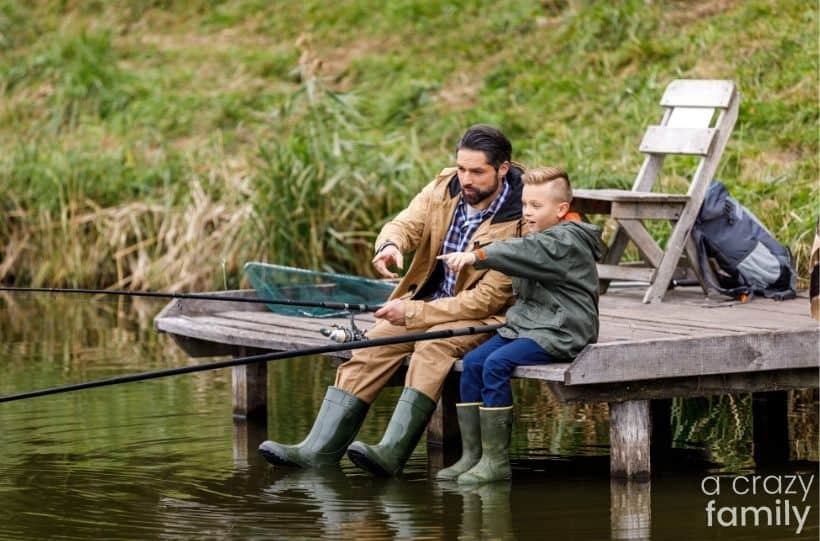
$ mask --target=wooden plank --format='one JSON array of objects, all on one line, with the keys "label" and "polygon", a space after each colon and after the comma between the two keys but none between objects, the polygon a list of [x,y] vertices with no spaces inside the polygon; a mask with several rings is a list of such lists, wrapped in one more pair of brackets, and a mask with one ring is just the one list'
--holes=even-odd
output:
[{"label": "wooden plank", "polygon": [[673,106],[668,122],[664,126],[679,128],[708,128],[714,115],[715,108],[711,107],[687,107]]},{"label": "wooden plank", "polygon": [[[350,320],[350,317],[317,318],[290,316],[283,315],[270,312],[255,312],[251,313],[242,311],[220,311],[217,315],[257,323],[291,328],[308,327],[314,328],[327,327],[334,323],[348,325]],[[366,327],[372,326],[375,321],[371,314],[364,314],[360,315],[356,315],[355,319],[357,326]]]},{"label": "wooden plank", "polygon": [[651,428],[649,400],[636,400],[635,401],[615,402],[609,404],[610,422],[610,473],[612,478],[624,478],[634,480],[648,480],[651,471],[650,456]]},{"label": "wooden plank", "polygon": [[671,378],[643,381],[571,386],[551,381],[547,382],[550,389],[557,398],[564,402],[591,402],[618,401],[640,399],[661,399],[673,397],[700,397],[725,394],[758,392],[762,389],[769,391],[818,388],[818,372],[816,368],[807,369],[785,370],[732,374],[711,375],[682,378]]},{"label": "wooden plank", "polygon": [[660,104],[665,107],[728,107],[735,89],[735,83],[730,80],[673,80],[667,87],[661,99]]},{"label": "wooden plank", "polygon": [[[571,204],[571,210],[585,215],[592,214],[610,214],[611,210],[611,201],[601,198],[589,198],[581,196],[577,196],[574,192]],[[591,192],[595,190],[583,190],[587,192]]]},{"label": "wooden plank", "polygon": [[650,268],[632,267],[626,267],[617,265],[597,264],[597,270],[599,279],[616,280],[624,280],[641,281],[650,282],[655,273],[655,269]]},{"label": "wooden plank", "polygon": [[[535,379],[549,381],[559,381],[563,382],[565,378],[565,372],[571,363],[568,362],[564,363],[552,363],[543,365],[529,366],[520,366],[515,369],[512,375],[513,378],[530,379]],[[452,368],[454,372],[463,372],[463,361],[458,359]]]},{"label": "wooden plank", "polygon": [[657,268],[659,266],[663,256],[663,251],[654,240],[639,220],[619,220],[621,227],[623,227],[629,237],[648,263],[653,267]]},{"label": "wooden plank", "polygon": [[[797,317],[802,318],[809,317],[809,311],[807,308],[809,304],[809,298],[805,295],[799,294],[795,299],[780,301],[765,298],[761,296],[757,296],[747,303],[735,302],[733,309],[737,311],[752,314],[756,314],[759,318],[761,311],[765,311],[766,315],[779,314],[792,318]],[[772,318],[772,320],[783,322],[782,318]]]},{"label": "wooden plank", "polygon": [[333,342],[316,331],[308,329],[288,329],[280,327],[254,325],[247,322],[239,322],[211,316],[200,316],[193,318],[188,318],[192,325],[203,326],[210,328],[216,333],[220,333],[226,336],[244,336],[248,331],[260,336],[265,336],[274,349],[290,349],[286,347],[275,347],[280,343],[292,344],[296,343],[303,344],[305,348],[332,344]]},{"label": "wooden plank", "polygon": [[818,367],[817,349],[820,329],[811,330],[767,332],[697,338],[674,338],[623,344],[600,344],[582,351],[567,371],[566,384],[571,385],[592,384],[706,375]]},{"label": "wooden plank", "polygon": [[684,204],[690,199],[686,194],[672,194],[644,191],[644,192],[624,190],[610,189],[591,190],[589,189],[579,189],[573,191],[573,202],[577,196],[578,200],[625,202],[650,203],[667,204]]},{"label": "wooden plank", "polygon": [[309,340],[327,339],[319,332],[318,328],[309,328],[289,327],[259,324],[254,322],[216,316],[199,316],[195,317],[187,317],[188,320],[200,325],[208,325],[212,326],[216,329],[221,329],[227,333],[232,333],[245,330],[255,331],[260,333],[269,334],[272,338],[278,336],[304,337]]},{"label": "wooden plank", "polygon": [[[651,318],[684,318],[694,322],[714,321],[729,322],[761,328],[788,328],[793,325],[799,325],[803,328],[810,328],[812,321],[807,312],[799,309],[800,301],[784,301],[796,307],[792,311],[776,310],[785,303],[757,297],[751,302],[746,304],[738,302],[724,302],[722,298],[706,298],[697,289],[689,289],[700,297],[701,302],[670,302],[668,306],[660,305],[644,306],[635,303],[630,299],[618,299],[602,297],[599,305],[600,313],[616,317],[645,319],[651,314]],[[671,294],[678,293],[675,289]]]},{"label": "wooden plank", "polygon": [[[170,317],[180,315],[200,314],[209,313],[221,310],[229,310],[233,309],[251,312],[267,311],[267,308],[261,304],[224,301],[189,299],[174,299],[165,306],[156,317],[155,321],[159,320],[165,317]],[[225,296],[251,298],[256,298],[255,290],[229,290],[227,291],[206,292],[203,294],[216,297]]]},{"label": "wooden plank", "polygon": [[625,343],[635,341],[659,339],[670,337],[669,333],[665,331],[649,331],[645,329],[625,325],[614,329],[610,325],[602,326],[599,332],[599,339],[598,343]]},{"label": "wooden plank", "polygon": [[[668,338],[676,336],[685,337],[700,337],[730,334],[741,334],[748,332],[725,327],[721,328],[701,325],[694,325],[688,322],[675,325],[665,321],[653,321],[649,319],[620,319],[602,318],[601,327],[606,329],[612,333],[617,333],[622,336],[631,336],[630,331],[637,330],[644,333],[651,333],[655,336],[647,336],[647,338]],[[641,338],[632,338],[631,341],[639,341]],[[606,342],[603,340],[599,340],[599,344]],[[760,328],[754,331],[759,332]]]},{"label": "wooden plank", "polygon": [[642,201],[636,199],[632,201],[614,201],[611,205],[611,217],[618,219],[665,219],[674,220],[678,219],[685,203]]},{"label": "wooden plank", "polygon": [[[810,322],[803,318],[784,315],[780,321],[770,318],[761,317],[760,313],[741,312],[730,307],[725,309],[703,309],[699,310],[687,309],[681,309],[678,313],[658,312],[649,311],[642,313],[638,310],[619,310],[619,316],[639,321],[653,321],[672,325],[682,323],[688,325],[719,330],[730,330],[740,332],[749,332],[772,331],[783,329],[797,330],[811,328]],[[785,324],[788,322],[794,325]]]},{"label": "wooden plank", "polygon": [[648,126],[639,148],[640,151],[649,154],[678,154],[707,156],[717,132],[716,128],[672,128],[661,126]]},{"label": "wooden plank", "polygon": [[250,330],[270,335],[271,339],[278,337],[284,336],[289,339],[302,338],[307,342],[331,343],[330,339],[324,336],[321,332],[321,326],[289,326],[260,324],[249,321],[243,321],[238,319],[221,317],[221,316],[200,316],[194,319],[200,324],[212,325],[216,328],[222,329],[226,332],[233,332],[236,330]]},{"label": "wooden plank", "polygon": [[[600,296],[599,303],[601,313],[614,313],[619,309],[633,310],[638,309],[644,313],[675,314],[682,310],[697,313],[720,312],[728,309],[734,313],[743,312],[753,314],[761,320],[761,315],[773,312],[781,313],[793,316],[808,317],[808,297],[805,290],[799,292],[796,299],[784,301],[778,301],[758,296],[748,303],[742,303],[720,295],[705,297],[698,288],[677,288],[669,291],[666,297],[670,303],[647,306],[642,306],[641,301],[643,294],[638,288],[633,287],[613,288],[607,295]],[[774,321],[779,321],[779,318],[770,318],[762,317]]]},{"label": "wooden plank", "polygon": [[547,381],[564,381],[565,377],[565,373],[571,364],[568,362],[564,363],[553,363],[545,365],[527,366],[520,366],[515,369],[512,377],[526,379],[535,379]]},{"label": "wooden plank", "polygon": [[747,314],[734,312],[730,309],[721,311],[707,310],[695,311],[683,309],[677,312],[645,311],[626,309],[621,309],[614,313],[606,312],[607,316],[629,321],[636,325],[645,325],[658,324],[671,326],[682,325],[714,333],[743,333],[779,330],[784,327],[782,323],[770,320],[766,321],[757,314],[757,319]]},{"label": "wooden plank", "polygon": [[[256,331],[235,329],[229,332],[200,323],[195,320],[180,317],[164,318],[157,322],[159,329],[165,332],[182,335],[201,340],[225,344],[251,347],[270,350],[284,350],[318,346],[329,344],[326,340],[307,341],[304,338],[286,335],[273,335]],[[331,355],[346,357],[340,353]]]},{"label": "wooden plank", "polygon": [[[610,308],[622,306],[648,308],[641,305],[642,292],[634,288],[614,288],[610,293],[605,296],[600,297],[600,304],[602,308]],[[711,299],[707,299],[698,291],[694,289],[685,288],[681,289],[676,289],[669,292],[670,304],[686,306],[690,305],[713,304],[723,304]],[[650,307],[652,310],[661,309],[665,309],[662,305]]]}]

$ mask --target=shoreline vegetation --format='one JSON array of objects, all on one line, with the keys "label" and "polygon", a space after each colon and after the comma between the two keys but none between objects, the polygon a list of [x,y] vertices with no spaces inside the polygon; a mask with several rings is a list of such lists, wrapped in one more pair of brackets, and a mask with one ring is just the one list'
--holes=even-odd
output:
[{"label": "shoreline vegetation", "polygon": [[[440,169],[451,164],[454,143],[465,127],[478,121],[499,125],[512,139],[517,160],[531,166],[555,163],[567,168],[577,187],[630,187],[643,158],[637,148],[645,127],[660,118],[659,98],[668,82],[677,78],[732,78],[741,91],[740,115],[717,174],[739,201],[751,209],[794,255],[803,288],[807,283],[807,264],[818,207],[818,9],[795,0],[628,1],[615,3],[569,0],[434,3],[404,0],[384,4],[362,0],[265,3],[257,0],[140,0],[128,3],[0,0],[0,282],[13,285],[188,290],[240,287],[242,263],[255,260],[319,270],[371,275],[372,242],[379,229]],[[664,190],[680,189],[692,162],[682,158],[665,167]]]}]

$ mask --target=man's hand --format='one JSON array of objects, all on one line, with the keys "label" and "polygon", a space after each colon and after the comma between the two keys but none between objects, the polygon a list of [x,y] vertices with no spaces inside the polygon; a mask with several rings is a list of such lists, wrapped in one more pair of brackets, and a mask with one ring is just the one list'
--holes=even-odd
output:
[{"label": "man's hand", "polygon": [[386,303],[378,310],[374,314],[375,317],[388,321],[391,325],[402,326],[406,325],[405,312],[405,301],[401,299],[394,299]]},{"label": "man's hand", "polygon": [[379,274],[386,278],[396,278],[399,276],[387,269],[387,265],[392,263],[399,269],[403,269],[403,256],[397,247],[393,244],[389,244],[382,249],[372,260],[372,263]]},{"label": "man's hand", "polygon": [[454,252],[452,253],[438,256],[436,259],[443,260],[448,267],[453,272],[458,272],[465,266],[474,264],[476,260],[476,254],[473,252]]}]

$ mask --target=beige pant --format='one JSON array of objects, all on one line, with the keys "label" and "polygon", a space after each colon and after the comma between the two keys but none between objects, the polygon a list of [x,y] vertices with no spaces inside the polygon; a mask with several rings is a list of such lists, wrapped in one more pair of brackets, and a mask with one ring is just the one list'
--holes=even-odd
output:
[{"label": "beige pant", "polygon": [[[442,339],[413,342],[355,350],[350,360],[340,365],[337,371],[335,386],[353,394],[367,403],[372,403],[382,388],[399,367],[407,355],[411,355],[405,386],[418,390],[436,401],[440,396],[443,384],[455,361],[490,337],[488,333]],[[383,320],[379,320],[367,333],[368,339],[372,339],[397,336],[411,333],[403,326],[395,326]],[[436,325],[424,330],[428,332],[484,325],[483,321],[469,320],[462,320]]]}]

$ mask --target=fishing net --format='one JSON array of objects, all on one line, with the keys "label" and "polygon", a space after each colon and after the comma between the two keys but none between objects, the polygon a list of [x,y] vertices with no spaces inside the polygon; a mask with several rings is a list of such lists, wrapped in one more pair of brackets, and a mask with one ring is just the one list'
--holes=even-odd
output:
[{"label": "fishing net", "polygon": [[[259,298],[273,300],[290,300],[316,302],[354,303],[359,304],[381,304],[387,300],[395,287],[393,283],[356,276],[315,271],[257,262],[249,262],[244,265],[244,273]],[[337,317],[348,313],[334,309],[279,305],[266,305],[272,311],[281,315],[316,317]]]}]

